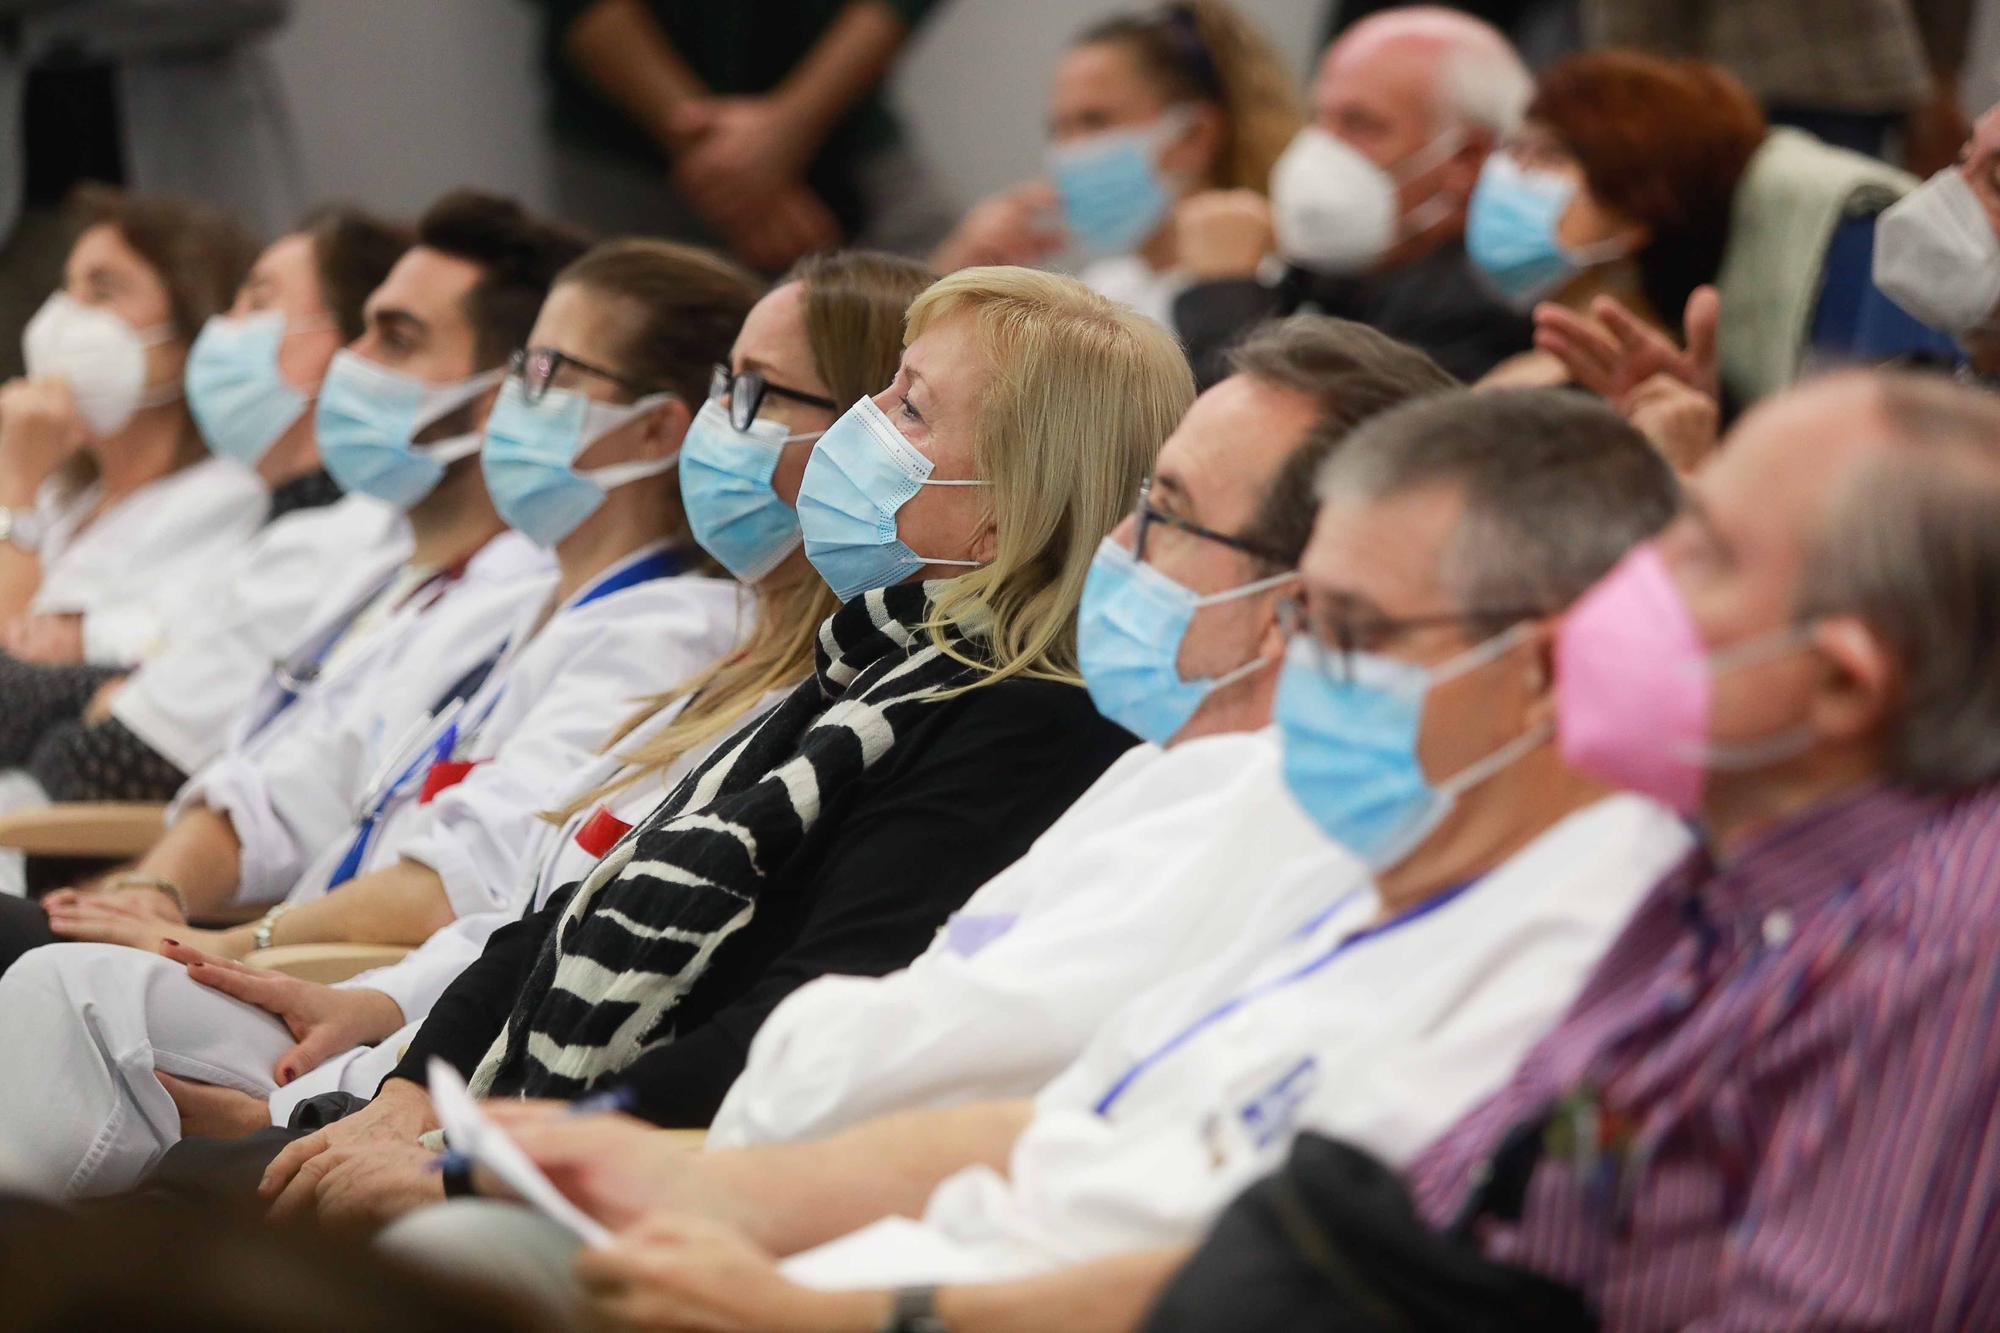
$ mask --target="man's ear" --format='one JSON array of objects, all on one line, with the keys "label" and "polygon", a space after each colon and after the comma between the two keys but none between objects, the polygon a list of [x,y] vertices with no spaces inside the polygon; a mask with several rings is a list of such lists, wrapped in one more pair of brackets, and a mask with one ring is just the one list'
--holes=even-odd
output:
[{"label": "man's ear", "polygon": [[1530,728],[1553,724],[1555,716],[1555,640],[1560,621],[1559,617],[1551,617],[1538,622],[1534,632],[1521,651],[1522,695],[1524,702],[1524,720]]},{"label": "man's ear", "polygon": [[1257,657],[1274,665],[1281,662],[1287,650],[1287,640],[1277,611],[1285,598],[1296,593],[1298,585],[1295,583],[1277,588],[1265,601],[1266,611],[1262,630],[1257,647]]},{"label": "man's ear", "polygon": [[643,445],[642,456],[649,458],[662,458],[678,452],[691,425],[693,417],[687,406],[677,394],[664,400],[643,418]]},{"label": "man's ear", "polygon": [[1855,742],[1877,736],[1885,729],[1897,705],[1902,677],[1892,652],[1864,622],[1853,616],[1832,616],[1819,621],[1808,639],[1827,665],[1813,689],[1809,718],[1816,735],[1837,742]]}]

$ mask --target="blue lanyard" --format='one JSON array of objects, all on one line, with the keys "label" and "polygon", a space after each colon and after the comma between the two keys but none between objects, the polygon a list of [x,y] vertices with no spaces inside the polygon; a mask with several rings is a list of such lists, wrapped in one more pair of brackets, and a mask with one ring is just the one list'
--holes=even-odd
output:
[{"label": "blue lanyard", "polygon": [[[328,879],[327,890],[335,889],[358,874],[378,824],[392,801],[396,800],[413,778],[452,758],[461,735],[474,735],[493,711],[504,683],[472,725],[462,730],[456,719],[446,726],[431,744],[425,746],[380,794],[359,823],[344,857]],[[691,562],[684,550],[658,549],[609,572],[567,607],[572,611],[626,589],[683,572]]]},{"label": "blue lanyard", "polygon": [[[1254,1003],[1313,976],[1354,947],[1415,922],[1449,904],[1480,882],[1477,878],[1451,887],[1425,902],[1377,924],[1348,933],[1326,951],[1295,970],[1226,1000],[1136,1062],[1108,1088],[1092,1109],[1103,1117],[1140,1077],[1206,1029]],[[1356,895],[1348,894],[1323,911],[1306,929],[1324,921]]]},{"label": "blue lanyard", "polygon": [[637,585],[686,572],[693,562],[685,549],[666,548],[653,551],[622,567],[609,572],[571,604],[569,609],[576,609]]}]

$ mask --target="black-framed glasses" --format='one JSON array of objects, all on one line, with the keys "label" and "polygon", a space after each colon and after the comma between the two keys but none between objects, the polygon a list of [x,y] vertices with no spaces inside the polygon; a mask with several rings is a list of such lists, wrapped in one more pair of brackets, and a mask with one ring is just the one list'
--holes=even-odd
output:
[{"label": "black-framed glasses", "polygon": [[1217,531],[1157,508],[1150,500],[1151,478],[1141,482],[1134,510],[1136,529],[1134,544],[1134,559],[1142,564],[1145,560],[1149,529],[1156,523],[1252,556],[1283,568],[1290,568],[1295,562],[1292,557],[1247,538]]},{"label": "black-framed glasses", "polygon": [[651,389],[621,374],[550,347],[526,347],[513,352],[509,362],[510,373],[522,381],[525,400],[531,404],[540,402],[565,367],[586,375],[607,381],[625,390],[636,398],[645,396]]},{"label": "black-framed glasses", "polygon": [[1379,652],[1391,640],[1416,630],[1453,627],[1495,634],[1517,623],[1541,618],[1546,612],[1540,607],[1479,608],[1409,617],[1391,617],[1349,606],[1315,611],[1298,593],[1281,598],[1277,606],[1278,624],[1287,640],[1303,637],[1314,649],[1320,668],[1344,684],[1353,679],[1352,660],[1358,654]]},{"label": "black-framed glasses", "polygon": [[726,366],[718,364],[712,370],[709,393],[712,400],[719,401],[727,398],[729,419],[737,431],[747,431],[756,418],[767,394],[830,410],[838,410],[840,405],[828,397],[798,390],[769,381],[760,372],[752,370],[734,373]]}]

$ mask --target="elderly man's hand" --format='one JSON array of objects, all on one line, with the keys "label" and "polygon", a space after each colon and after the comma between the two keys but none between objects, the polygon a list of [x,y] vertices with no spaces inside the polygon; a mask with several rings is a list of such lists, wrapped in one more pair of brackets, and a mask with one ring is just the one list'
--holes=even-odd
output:
[{"label": "elderly man's hand", "polygon": [[[258,1186],[259,1197],[271,1203],[270,1216],[279,1219],[302,1216],[318,1211],[320,1183],[337,1169],[377,1152],[387,1154],[391,1162],[408,1160],[404,1148],[418,1148],[417,1140],[438,1125],[427,1091],[404,1079],[389,1079],[367,1107],[287,1146],[272,1162]],[[359,1166],[343,1177],[343,1195],[367,1172]],[[442,1198],[442,1181],[435,1173],[430,1173],[430,1183]],[[424,1154],[427,1167],[431,1154]]]},{"label": "elderly man's hand", "polygon": [[802,1287],[783,1278],[773,1258],[737,1231],[713,1221],[669,1213],[653,1213],[620,1235],[611,1247],[581,1252],[574,1272],[587,1291],[592,1315],[607,1327],[675,1333],[831,1333],[879,1328],[889,1312],[891,1298],[884,1292],[824,1292]]}]

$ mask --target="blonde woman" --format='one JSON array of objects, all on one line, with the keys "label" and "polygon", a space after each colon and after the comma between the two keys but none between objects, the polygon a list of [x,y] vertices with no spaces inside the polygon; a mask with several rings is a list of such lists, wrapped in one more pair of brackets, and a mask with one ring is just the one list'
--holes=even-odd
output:
[{"label": "blonde woman", "polygon": [[1131,741],[1092,710],[1075,672],[1074,612],[1096,543],[1120,519],[1161,442],[1192,399],[1191,376],[1174,342],[1159,326],[1064,277],[1000,267],[963,271],[931,287],[910,308],[903,361],[889,389],[859,401],[818,440],[801,481],[799,510],[807,558],[846,600],[819,629],[815,674],[686,777],[582,882],[495,938],[444,996],[370,1106],[280,1152],[260,1187],[279,1212],[382,1219],[443,1195],[418,1136],[436,1127],[421,1072],[433,1056],[455,1065],[483,1094],[563,1097],[614,1088],[635,1112],[661,1125],[704,1126],[738,1071],[755,1028],[786,993],[822,973],[879,974],[907,963],[975,887],[1018,855]]},{"label": "blonde woman", "polygon": [[1087,261],[1077,275],[1093,289],[1168,324],[1174,298],[1185,288],[1170,214],[1180,198],[1209,189],[1265,191],[1273,166],[1304,120],[1293,77],[1269,38],[1226,0],[1182,0],[1155,8],[1109,18],[1082,32],[1058,65],[1049,90],[1047,178],[1007,191],[977,205],[933,258],[942,272],[970,264],[1039,263],[1067,247]]}]

